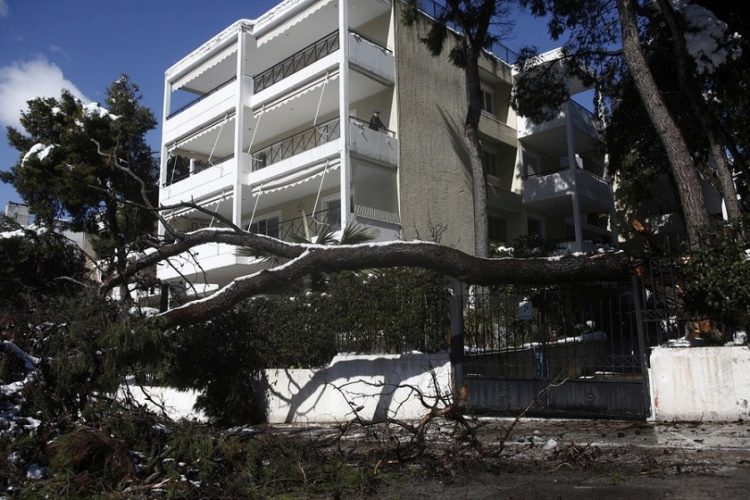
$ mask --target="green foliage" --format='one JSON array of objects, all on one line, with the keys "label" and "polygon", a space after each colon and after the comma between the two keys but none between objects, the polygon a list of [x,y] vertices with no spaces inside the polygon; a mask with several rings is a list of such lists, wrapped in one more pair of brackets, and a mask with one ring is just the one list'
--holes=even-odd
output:
[{"label": "green foliage", "polygon": [[2,324],[2,335],[13,340],[25,352],[42,359],[39,376],[26,389],[25,411],[48,420],[63,418],[77,419],[79,414],[84,414],[95,395],[113,394],[124,380],[125,375],[146,371],[153,372],[160,359],[162,337],[157,322],[145,322],[139,315],[123,313],[118,304],[98,295],[95,289],[81,288],[63,294],[29,298],[27,302],[15,309],[7,309],[6,314],[12,319]]},{"label": "green foliage", "polygon": [[[61,235],[53,232],[16,229],[13,236],[0,238],[0,313],[4,310],[9,312],[22,305],[27,295],[65,293],[81,286],[63,278],[71,278],[75,280],[84,280],[85,272],[83,256],[77,246]],[[0,231],[11,229],[8,225],[0,225]]]},{"label": "green foliage", "polygon": [[554,65],[544,65],[532,66],[535,61],[536,54],[533,50],[526,48],[520,54],[521,67],[528,66],[525,70],[519,73],[516,78],[511,97],[511,105],[519,115],[529,117],[533,122],[540,123],[552,119],[558,115],[561,107],[569,98],[569,94],[564,74]]},{"label": "green foliage", "polygon": [[[19,153],[19,161],[7,172],[3,173],[2,180],[13,185],[36,217],[37,223],[52,228],[60,218],[69,219],[69,227],[76,231],[86,231],[95,235],[94,244],[101,257],[114,259],[115,249],[122,251],[126,245],[139,245],[139,239],[153,228],[154,215],[149,211],[125,204],[126,200],[142,204],[141,184],[120,167],[126,167],[144,182],[147,197],[155,203],[157,190],[157,169],[144,135],[157,125],[153,114],[139,104],[139,88],[123,75],[107,89],[106,110],[94,105],[85,105],[65,90],[59,98],[39,98],[29,101],[28,108],[20,118],[25,132],[9,129],[8,140]],[[123,253],[117,259],[124,261]]]},{"label": "green foliage", "polygon": [[703,245],[699,248],[688,252],[682,259],[681,270],[685,280],[685,301],[688,308],[693,314],[700,314],[736,328],[747,328],[750,324],[750,262],[745,250],[750,248],[750,243],[742,231],[743,226],[739,224],[728,224],[708,232]]}]

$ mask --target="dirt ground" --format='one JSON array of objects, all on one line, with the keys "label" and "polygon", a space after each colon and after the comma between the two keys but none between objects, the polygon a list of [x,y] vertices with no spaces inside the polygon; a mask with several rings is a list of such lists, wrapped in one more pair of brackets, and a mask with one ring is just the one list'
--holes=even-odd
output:
[{"label": "dirt ground", "polygon": [[[432,499],[575,499],[588,498],[625,499],[641,498],[650,500],[665,498],[694,499],[714,498],[729,499],[750,498],[750,425],[742,422],[719,424],[662,424],[609,420],[559,420],[525,419],[516,425],[502,452],[493,448],[513,420],[484,418],[478,421],[477,435],[487,459],[481,457],[475,462],[458,460],[455,469],[432,475],[428,464],[413,468],[411,474],[385,475],[372,495],[377,498]],[[440,440],[437,431],[431,439]]]}]

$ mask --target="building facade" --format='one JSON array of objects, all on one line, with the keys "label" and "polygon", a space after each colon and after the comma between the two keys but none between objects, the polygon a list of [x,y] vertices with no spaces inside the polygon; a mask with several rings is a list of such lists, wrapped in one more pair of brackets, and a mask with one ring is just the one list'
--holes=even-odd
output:
[{"label": "building facade", "polygon": [[[383,0],[285,0],[257,19],[236,22],[165,71],[160,203],[166,207],[189,201],[216,212],[220,218],[189,207],[176,207],[165,215],[181,231],[232,224],[283,239],[314,239],[325,228],[338,229],[353,222],[369,227],[377,240],[440,239],[441,243],[472,253],[474,245],[472,187],[463,135],[466,102],[463,72],[444,57],[432,57],[420,41],[433,21],[426,11],[413,28],[401,25],[400,2]],[[610,183],[605,179],[604,154],[590,113],[570,100],[556,119],[538,125],[515,115],[509,104],[514,75],[506,53],[482,57],[483,113],[480,124],[483,155],[488,174],[488,204],[491,240],[506,244],[521,236],[537,236],[581,252],[592,241],[611,241],[607,221],[613,209]],[[175,282],[186,279],[217,287],[250,270],[258,262],[225,245],[207,244],[196,249],[195,258],[172,262],[159,268],[159,279]],[[370,126],[374,111],[384,126]],[[584,90],[571,81],[571,91]]]}]

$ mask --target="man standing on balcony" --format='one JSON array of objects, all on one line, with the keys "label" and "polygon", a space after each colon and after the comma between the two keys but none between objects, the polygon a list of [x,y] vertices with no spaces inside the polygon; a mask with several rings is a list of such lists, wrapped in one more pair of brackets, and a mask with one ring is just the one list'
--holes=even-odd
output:
[{"label": "man standing on balcony", "polygon": [[383,131],[387,130],[387,129],[381,120],[379,116],[379,111],[374,111],[371,118],[369,123],[369,127],[376,131],[384,130]]}]

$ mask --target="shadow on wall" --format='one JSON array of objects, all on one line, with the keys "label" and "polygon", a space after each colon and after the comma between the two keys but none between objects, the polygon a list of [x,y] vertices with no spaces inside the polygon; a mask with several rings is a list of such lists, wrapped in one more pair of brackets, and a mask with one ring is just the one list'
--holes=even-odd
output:
[{"label": "shadow on wall", "polygon": [[265,369],[261,389],[265,391],[268,405],[267,417],[269,423],[322,422],[334,422],[350,420],[357,415],[367,420],[381,420],[387,417],[403,419],[421,418],[429,409],[422,401],[431,406],[439,399],[450,394],[451,376],[449,357],[447,353],[433,354],[415,354],[397,355],[337,355],[328,367],[317,369]]}]

